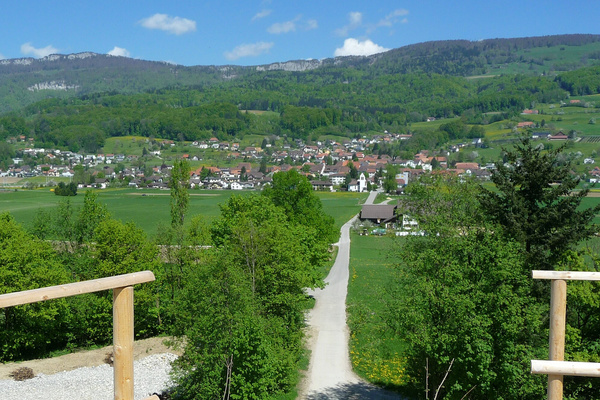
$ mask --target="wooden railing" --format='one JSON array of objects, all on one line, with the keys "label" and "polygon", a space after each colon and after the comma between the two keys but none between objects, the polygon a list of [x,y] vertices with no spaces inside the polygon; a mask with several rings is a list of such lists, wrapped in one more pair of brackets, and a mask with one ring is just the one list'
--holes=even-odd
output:
[{"label": "wooden railing", "polygon": [[[134,332],[134,290],[133,285],[150,282],[155,280],[154,274],[150,271],[133,273],[98,279],[12,293],[0,295],[0,308],[16,306],[106,290],[113,289],[113,314],[114,396],[114,400],[133,400],[134,396],[133,354]],[[151,396],[145,400],[158,400],[158,396]]]},{"label": "wooden railing", "polygon": [[531,360],[531,374],[548,374],[548,400],[563,400],[563,375],[575,376],[600,377],[600,363],[564,362],[564,345],[565,341],[567,280],[581,280],[596,281],[600,280],[600,272],[547,271],[532,271],[533,279],[546,279],[551,280],[551,299],[549,345],[549,360]]}]

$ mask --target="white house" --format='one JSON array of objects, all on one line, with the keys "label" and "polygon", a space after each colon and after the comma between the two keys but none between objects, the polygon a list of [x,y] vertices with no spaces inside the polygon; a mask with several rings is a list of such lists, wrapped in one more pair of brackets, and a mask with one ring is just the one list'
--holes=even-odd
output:
[{"label": "white house", "polygon": [[332,184],[335,185],[339,185],[344,183],[345,181],[345,174],[331,174],[329,177]]},{"label": "white house", "polygon": [[367,190],[367,181],[365,176],[364,173],[361,173],[358,180],[359,190],[359,192],[363,192]]},{"label": "white house", "polygon": [[232,182],[230,188],[231,186],[231,190],[241,190],[243,189],[243,185],[241,183],[237,182]]},{"label": "white house", "polygon": [[402,180],[404,181],[404,185],[407,185],[409,182],[409,173],[408,171],[404,171],[404,172],[395,175],[396,182],[397,181]]},{"label": "white house", "polygon": [[362,192],[366,191],[367,183],[364,173],[361,173],[361,174],[358,180],[352,180],[348,186],[348,191],[355,192]]}]

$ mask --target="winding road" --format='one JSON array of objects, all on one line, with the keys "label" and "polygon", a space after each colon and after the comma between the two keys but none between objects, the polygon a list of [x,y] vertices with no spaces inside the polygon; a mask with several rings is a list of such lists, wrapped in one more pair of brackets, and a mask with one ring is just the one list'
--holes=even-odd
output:
[{"label": "winding road", "polygon": [[[346,301],[349,273],[350,236],[349,231],[357,215],[342,226],[340,238],[338,245],[338,254],[334,264],[329,274],[325,280],[327,287],[308,292],[316,299],[315,306],[308,315],[307,322],[309,326],[309,347],[311,351],[311,357],[308,372],[302,392],[298,398],[315,400],[344,399],[400,399],[401,397],[384,391],[369,384],[360,379],[353,371],[349,355],[349,331],[346,321]],[[365,204],[372,204],[378,192],[371,192]]]}]

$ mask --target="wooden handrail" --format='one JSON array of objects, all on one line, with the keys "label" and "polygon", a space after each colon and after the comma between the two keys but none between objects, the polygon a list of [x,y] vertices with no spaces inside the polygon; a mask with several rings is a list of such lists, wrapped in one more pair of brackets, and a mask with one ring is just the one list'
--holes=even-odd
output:
[{"label": "wooden handrail", "polygon": [[582,362],[553,361],[543,360],[531,360],[531,368],[532,374],[564,375],[592,377],[600,377],[600,363]]},{"label": "wooden handrail", "polygon": [[33,303],[37,302],[95,292],[129,286],[142,283],[150,282],[155,280],[154,274],[150,271],[142,271],[134,273],[120,275],[104,278],[73,283],[42,288],[5,294],[0,295],[0,308],[4,308],[14,306]]},{"label": "wooden handrail", "polygon": [[[134,289],[132,285],[149,282],[156,280],[151,270],[133,273],[86,281],[0,295],[0,309],[8,307],[27,304],[106,290],[113,289],[113,312],[114,396],[114,400],[133,400],[134,395],[133,372],[134,311]],[[146,400],[155,400],[158,396],[151,396]]]},{"label": "wooden handrail", "polygon": [[548,374],[548,400],[563,400],[563,375],[594,377],[600,377],[600,363],[564,362],[564,356],[566,321],[566,310],[567,288],[566,280],[577,280],[600,281],[600,272],[574,271],[539,271],[532,271],[532,279],[542,279],[551,280],[551,296],[549,342],[549,360],[531,360],[531,374]]},{"label": "wooden handrail", "polygon": [[559,271],[537,270],[533,270],[532,273],[532,279],[559,280],[581,280],[596,281],[600,280],[600,272],[574,271]]}]

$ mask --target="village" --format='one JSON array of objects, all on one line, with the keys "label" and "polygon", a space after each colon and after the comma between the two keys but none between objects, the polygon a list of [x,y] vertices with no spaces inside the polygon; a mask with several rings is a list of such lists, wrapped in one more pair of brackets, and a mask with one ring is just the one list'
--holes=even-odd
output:
[{"label": "village", "polygon": [[[173,157],[187,159],[192,166],[190,188],[241,190],[259,189],[271,182],[273,173],[294,168],[311,180],[314,190],[325,191],[345,190],[355,192],[362,192],[382,186],[382,180],[391,165],[394,169],[398,194],[412,180],[424,173],[435,171],[462,176],[466,175],[488,181],[495,163],[482,164],[475,162],[449,162],[449,155],[469,147],[477,148],[482,146],[482,139],[474,139],[470,142],[451,145],[445,150],[434,153],[423,149],[410,159],[393,158],[386,154],[376,155],[373,150],[376,146],[411,139],[412,134],[394,134],[386,132],[376,136],[349,139],[341,143],[330,140],[308,144],[299,139],[278,145],[265,139],[261,146],[240,147],[240,143],[221,141],[215,137],[205,141],[178,143],[171,140],[160,140],[141,139],[151,150],[144,149],[142,155],[124,154],[84,154],[56,149],[24,147],[13,160],[13,164],[7,170],[0,170],[0,177],[24,178],[45,177],[45,181],[37,186],[55,186],[58,181],[75,181],[79,188],[92,187],[100,189],[119,187],[158,189],[167,189]],[[533,134],[531,139],[563,141],[570,139],[562,133],[552,135]],[[201,158],[207,151],[226,159],[229,166],[219,166],[210,159]],[[22,143],[26,145],[33,144],[33,139],[22,136],[8,138],[8,144]],[[600,167],[589,170],[589,182],[597,182],[600,177]],[[185,148],[183,153],[171,153],[176,146]],[[595,160],[586,158],[584,164],[593,164]],[[27,182],[23,187],[30,188],[35,185]]]}]

